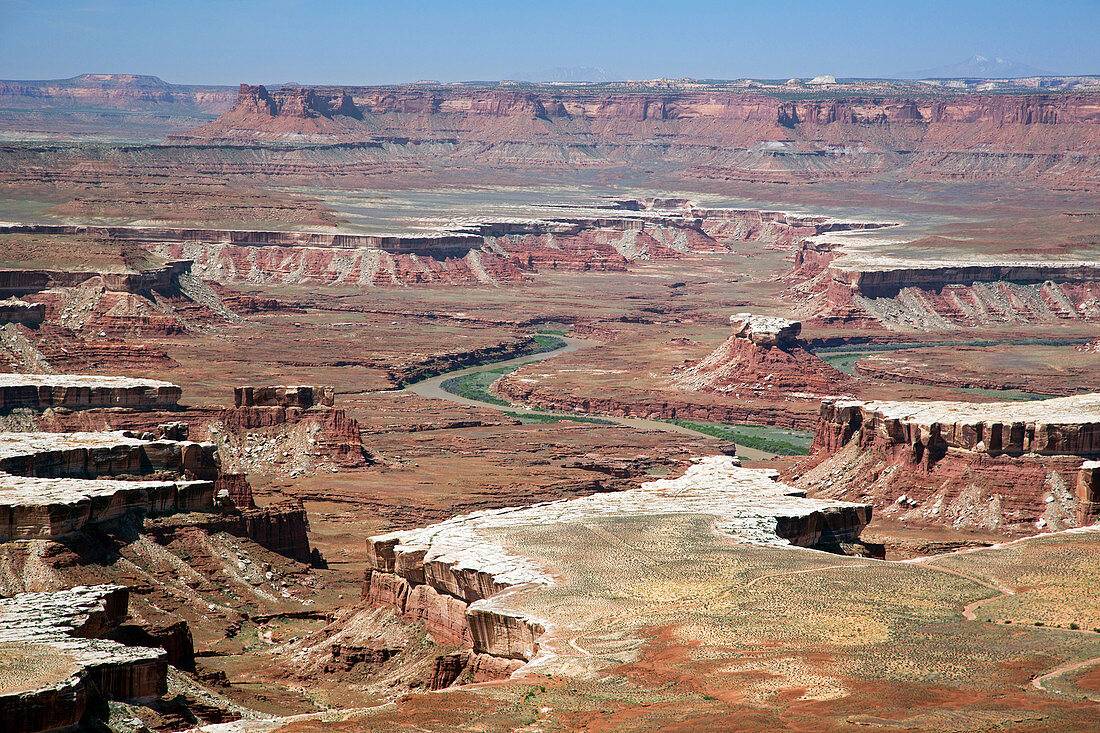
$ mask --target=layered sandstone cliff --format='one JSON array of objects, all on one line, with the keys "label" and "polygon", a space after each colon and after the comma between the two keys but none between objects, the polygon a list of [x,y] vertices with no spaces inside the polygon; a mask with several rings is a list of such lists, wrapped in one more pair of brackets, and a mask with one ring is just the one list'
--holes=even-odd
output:
[{"label": "layered sandstone cliff", "polygon": [[104,637],[119,627],[127,614],[129,591],[124,586],[102,585],[49,593],[26,593],[0,600],[0,647],[6,662],[4,679],[0,680],[0,729],[30,733],[69,728],[80,723],[86,711],[109,700],[145,700],[167,693],[167,654],[161,649],[124,645]]},{"label": "layered sandstone cliff", "polygon": [[[645,161],[669,165],[668,145],[675,147],[674,166],[695,177],[724,180],[785,181],[873,175],[898,168],[926,177],[999,177],[1020,175],[1093,186],[1100,178],[1100,97],[1094,94],[973,94],[943,90],[902,88],[871,97],[852,87],[827,96],[804,88],[801,99],[784,99],[768,94],[719,86],[689,90],[563,87],[516,89],[418,85],[413,86],[269,90],[242,84],[236,106],[216,121],[173,139],[232,142],[326,142],[378,146],[376,155],[399,161],[446,158],[468,164],[476,149],[482,165],[522,167],[587,168]],[[655,147],[654,139],[670,142]]]},{"label": "layered sandstone cliff", "polygon": [[601,518],[685,513],[717,516],[717,530],[740,541],[758,544],[826,548],[855,541],[870,518],[869,505],[806,499],[803,491],[778,483],[775,471],[741,468],[737,460],[726,455],[702,459],[679,478],[649,482],[636,489],[517,508],[484,511],[458,517],[421,529],[401,531],[369,539],[369,567],[362,596],[374,605],[392,606],[407,618],[423,621],[440,644],[468,645],[474,653],[526,663],[541,653],[540,638],[548,629],[547,622],[518,612],[495,609],[489,599],[509,589],[552,584],[554,580],[535,560],[510,553],[488,535],[513,527],[593,521]]},{"label": "layered sandstone cliff", "polygon": [[935,238],[913,242],[911,247],[936,247],[957,253],[946,258],[941,254],[920,258],[898,251],[898,242],[885,238],[866,238],[859,241],[825,235],[809,235],[797,243],[793,270],[787,277],[799,283],[791,290],[803,298],[818,322],[856,327],[885,327],[891,330],[939,331],[1014,323],[1056,323],[1071,320],[1100,320],[1100,265],[1090,253],[1067,252],[1061,259],[1020,258],[1016,256],[974,255],[966,241]]},{"label": "layered sandstone cliff", "polygon": [[[214,507],[214,480],[218,474],[213,445],[170,440],[146,441],[118,432],[110,433],[11,433],[0,436],[0,523],[0,541],[18,538],[53,538],[76,532],[89,525],[129,517],[192,511],[211,511]],[[155,480],[111,480],[103,477],[119,476],[130,477],[148,474],[170,474],[189,479]]]},{"label": "layered sandstone cliff", "polygon": [[176,286],[178,276],[190,272],[191,262],[184,260],[166,263],[162,266],[148,269],[128,271],[104,271],[92,269],[58,270],[34,269],[0,269],[0,297],[21,296],[53,288],[77,287],[90,281],[94,280],[107,290],[120,292],[139,293],[150,291],[167,291]]},{"label": "layered sandstone cliff", "polygon": [[43,410],[51,408],[84,409],[114,407],[133,409],[170,409],[175,407],[182,393],[179,387],[170,383],[150,379],[88,375],[28,374],[0,374],[0,412],[20,408]]},{"label": "layered sandstone cliff", "polygon": [[797,484],[829,496],[859,496],[874,500],[888,516],[1021,533],[1089,524],[1096,513],[1096,481],[1090,467],[1100,452],[1100,395],[1091,394],[1037,401],[977,404],[956,402],[882,402],[828,401],[823,404],[814,446],[816,466],[806,471]]}]

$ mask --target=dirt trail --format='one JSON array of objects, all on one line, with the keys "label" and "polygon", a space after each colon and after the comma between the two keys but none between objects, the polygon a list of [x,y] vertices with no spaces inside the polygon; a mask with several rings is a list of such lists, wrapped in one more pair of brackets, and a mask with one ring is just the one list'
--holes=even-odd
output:
[{"label": "dirt trail", "polygon": [[[991,578],[987,581],[962,572],[931,564],[936,560],[947,556],[1000,548],[1042,537],[1048,535],[1036,535],[980,548],[966,548],[942,555],[905,560],[900,562],[921,565],[929,569],[963,578],[998,592],[996,595],[974,601],[964,606],[961,612],[967,621],[978,621],[976,611],[985,604],[1016,594],[1015,590],[995,578]],[[1100,663],[1100,656],[1088,659],[1064,664],[1031,679],[1031,686],[1036,689],[1057,694],[1072,694],[1047,688],[1044,683],[1068,673]],[[1074,534],[1100,531],[1100,525],[1065,530],[1059,534]],[[1091,634],[1096,633],[1085,629],[1059,629],[1059,631]],[[1087,699],[1100,701],[1100,696],[1084,695]]]}]

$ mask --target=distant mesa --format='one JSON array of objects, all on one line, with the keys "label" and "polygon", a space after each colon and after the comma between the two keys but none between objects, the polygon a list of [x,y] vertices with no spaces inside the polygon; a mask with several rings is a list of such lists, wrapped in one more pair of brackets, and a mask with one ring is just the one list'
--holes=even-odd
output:
[{"label": "distant mesa", "polygon": [[298,137],[311,138],[361,137],[365,132],[361,124],[363,113],[344,89],[316,89],[308,87],[288,86],[270,92],[264,85],[251,85],[242,83],[239,87],[237,101],[231,109],[212,122],[188,133],[185,137],[216,139],[235,139],[240,137],[281,139]]},{"label": "distant mesa", "polygon": [[807,82],[807,84],[814,85],[833,85],[838,84],[835,75],[825,74],[815,77]]}]

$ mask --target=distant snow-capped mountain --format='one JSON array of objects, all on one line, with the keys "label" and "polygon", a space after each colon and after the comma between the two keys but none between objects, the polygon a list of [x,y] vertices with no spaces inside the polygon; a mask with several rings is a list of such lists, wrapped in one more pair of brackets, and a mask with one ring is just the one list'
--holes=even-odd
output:
[{"label": "distant snow-capped mountain", "polygon": [[990,58],[980,55],[975,55],[967,60],[954,64],[908,72],[893,74],[892,78],[918,79],[935,78],[1014,78],[1038,76],[1053,76],[1057,74],[1024,64],[1001,58]]}]

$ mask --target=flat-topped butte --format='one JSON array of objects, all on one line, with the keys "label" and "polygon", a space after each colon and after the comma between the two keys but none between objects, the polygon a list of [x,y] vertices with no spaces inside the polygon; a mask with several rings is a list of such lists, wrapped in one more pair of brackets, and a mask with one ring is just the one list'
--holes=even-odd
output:
[{"label": "flat-topped butte", "polygon": [[731,326],[735,336],[747,339],[761,346],[781,346],[793,344],[801,333],[801,322],[778,317],[755,315],[745,312],[735,314],[730,317]]}]

